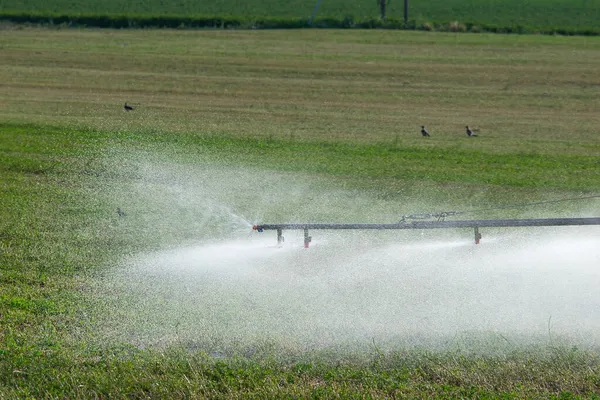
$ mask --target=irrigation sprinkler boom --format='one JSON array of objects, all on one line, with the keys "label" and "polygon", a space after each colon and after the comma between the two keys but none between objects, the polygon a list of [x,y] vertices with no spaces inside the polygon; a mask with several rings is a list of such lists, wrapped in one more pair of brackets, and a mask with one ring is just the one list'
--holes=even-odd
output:
[{"label": "irrigation sprinkler boom", "polygon": [[[507,219],[485,220],[462,220],[450,221],[440,220],[447,216],[458,214],[443,213],[439,214],[403,217],[400,222],[387,224],[353,224],[317,223],[295,224],[270,224],[254,225],[252,229],[261,232],[268,230],[277,230],[277,244],[283,243],[283,230],[304,230],[304,247],[308,248],[312,238],[309,234],[309,230],[393,230],[426,229],[472,228],[474,232],[475,244],[479,244],[481,236],[478,228],[493,227],[529,227],[552,226],[567,226],[600,225],[600,217],[582,218],[558,218],[536,219]],[[421,219],[437,217],[436,221],[428,220],[405,221],[407,219]]]}]

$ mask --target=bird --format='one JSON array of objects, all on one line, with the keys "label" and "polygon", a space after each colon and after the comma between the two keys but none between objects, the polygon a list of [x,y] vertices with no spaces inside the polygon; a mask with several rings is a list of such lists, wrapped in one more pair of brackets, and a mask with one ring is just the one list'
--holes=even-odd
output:
[{"label": "bird", "polygon": [[426,130],[424,126],[421,126],[421,133],[423,137],[430,137],[430,135],[427,130]]},{"label": "bird", "polygon": [[124,108],[125,111],[130,111],[134,110],[134,108],[126,103],[125,103],[123,108]]},{"label": "bird", "polygon": [[470,137],[474,137],[478,136],[473,132],[479,131],[476,129],[471,129],[467,124],[466,129],[466,134]]},{"label": "bird", "polygon": [[125,212],[124,212],[119,208],[117,208],[117,213],[119,217],[122,217],[126,215]]}]

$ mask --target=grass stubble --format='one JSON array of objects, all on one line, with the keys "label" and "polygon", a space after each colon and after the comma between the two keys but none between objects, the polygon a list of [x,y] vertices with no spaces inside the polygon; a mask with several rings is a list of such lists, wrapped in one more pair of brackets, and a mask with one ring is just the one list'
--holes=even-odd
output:
[{"label": "grass stubble", "polygon": [[[534,397],[590,395],[598,392],[598,362],[595,337],[584,330],[560,328],[560,301],[552,303],[549,293],[535,287],[536,279],[564,299],[563,315],[572,315],[583,328],[592,328],[582,307],[596,298],[585,295],[597,276],[586,267],[597,257],[588,245],[591,260],[534,259],[534,271],[502,270],[493,275],[476,272],[478,259],[454,233],[426,234],[433,244],[459,241],[455,250],[399,247],[388,237],[346,235],[315,236],[313,253],[296,251],[292,232],[284,249],[272,249],[266,237],[249,236],[249,223],[282,221],[389,222],[414,211],[485,208],[492,205],[595,194],[600,183],[596,75],[600,61],[600,41],[588,38],[320,31],[280,32],[211,32],[59,30],[3,31],[0,40],[0,135],[2,165],[0,385],[0,397],[272,397],[289,396]],[[449,288],[458,290],[527,281],[503,307],[502,294],[453,296],[458,311],[484,309],[496,303],[507,325],[456,324],[434,317],[421,336],[394,329],[408,322],[399,313],[393,285],[401,286],[410,311],[435,309],[444,296],[426,273],[443,274],[441,264],[422,255],[452,259],[453,250],[463,252],[467,273],[450,261]],[[546,216],[597,215],[597,202],[551,205],[530,212]],[[491,244],[513,253],[513,240],[491,231]],[[520,332],[512,315],[522,303],[535,321],[524,320]],[[563,244],[578,251],[572,240],[546,241],[546,253]],[[463,135],[466,123],[482,129],[476,142]],[[534,316],[531,306],[555,304],[554,319],[547,308]],[[519,216],[524,210],[501,210],[484,216]],[[580,274],[576,279],[564,274],[563,261]],[[422,123],[433,133],[429,140],[418,136]],[[125,100],[137,108],[132,113],[121,111]],[[574,231],[570,234],[598,236],[595,230]],[[415,260],[398,260],[397,252],[412,254]],[[421,274],[397,266],[417,267],[428,266]],[[128,214],[119,219],[115,207],[122,207]],[[293,315],[303,315],[304,331]],[[382,265],[390,270],[366,273]],[[431,290],[413,289],[426,282]],[[218,248],[220,242],[239,246]]]}]

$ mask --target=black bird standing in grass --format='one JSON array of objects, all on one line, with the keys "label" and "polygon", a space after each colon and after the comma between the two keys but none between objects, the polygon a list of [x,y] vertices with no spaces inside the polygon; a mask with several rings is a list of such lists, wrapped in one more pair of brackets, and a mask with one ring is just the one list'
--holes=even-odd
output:
[{"label": "black bird standing in grass", "polygon": [[124,106],[125,107],[123,107],[125,111],[131,111],[135,109],[131,106],[129,106],[126,102]]},{"label": "black bird standing in grass", "polygon": [[119,217],[122,217],[126,215],[120,208],[117,208],[117,213]]},{"label": "black bird standing in grass", "polygon": [[423,137],[430,137],[430,135],[427,130],[426,130],[424,126],[421,126],[421,133]]},{"label": "black bird standing in grass", "polygon": [[466,127],[466,134],[470,137],[474,137],[478,136],[473,132],[479,131],[476,129],[470,129],[468,125]]}]

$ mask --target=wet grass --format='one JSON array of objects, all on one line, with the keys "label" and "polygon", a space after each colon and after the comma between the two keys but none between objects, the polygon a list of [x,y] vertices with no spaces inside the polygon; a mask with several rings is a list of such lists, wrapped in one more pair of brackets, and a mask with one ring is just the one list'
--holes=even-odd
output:
[{"label": "wet grass", "polygon": [[[309,352],[283,348],[268,342],[255,344],[251,356],[241,351],[223,359],[181,343],[165,348],[142,349],[127,343],[99,343],[90,339],[90,279],[101,279],[112,261],[126,255],[189,241],[197,232],[159,203],[145,216],[120,219],[114,210],[132,200],[130,188],[148,181],[169,190],[171,183],[143,171],[148,162],[209,169],[224,165],[324,179],[323,187],[356,189],[376,198],[417,201],[425,196],[430,207],[459,207],[540,200],[594,193],[600,185],[594,74],[600,62],[600,41],[581,38],[529,38],[380,33],[298,32],[294,35],[278,32],[211,32],[207,33],[25,30],[1,32],[0,47],[0,237],[0,398],[50,398],[131,397],[135,398],[270,397],[553,397],[592,396],[600,392],[597,350],[544,340],[529,348],[507,345],[494,354],[489,340],[465,349],[464,342],[439,351],[428,349],[381,349],[377,343],[363,343],[363,351],[334,348]],[[469,139],[461,132],[465,123],[481,126],[480,137]],[[425,140],[418,135],[423,119],[434,136]],[[560,212],[576,215],[579,205],[564,206]],[[137,107],[131,114],[121,110],[125,100]]]},{"label": "wet grass", "polygon": [[[237,358],[226,361],[212,359],[203,355],[171,350],[160,353],[121,348],[118,356],[100,352],[90,354],[74,363],[72,359],[53,355],[35,358],[36,363],[24,363],[6,380],[22,384],[9,387],[5,394],[10,397],[63,397],[65,393],[77,398],[101,397],[206,398],[279,398],[283,397],[318,398],[344,397],[375,398],[403,397],[482,398],[578,398],[597,389],[597,376],[589,371],[599,367],[595,358],[576,350],[535,353],[515,353],[502,358],[486,356],[466,356],[458,354],[431,355],[426,352],[398,353],[381,356],[369,356],[367,360],[338,362],[336,366],[327,361],[327,355],[317,356],[321,361],[288,362],[267,358],[260,361]],[[37,387],[22,385],[36,376]],[[555,394],[558,387],[564,389],[560,395]]]},{"label": "wet grass", "polygon": [[[168,150],[164,157],[186,165],[192,157],[208,157],[208,165],[224,151],[239,156],[227,162],[237,164],[265,158],[263,140],[191,140],[182,147],[178,137],[173,144],[153,136],[124,135],[46,128],[4,126],[2,132],[4,154],[2,176],[4,204],[1,229],[2,338],[0,370],[4,396],[11,397],[146,397],[268,397],[297,396],[304,397],[363,396],[381,398],[393,396],[488,397],[535,397],[589,395],[598,391],[598,365],[596,352],[588,348],[577,350],[570,344],[553,344],[550,337],[537,346],[504,345],[502,351],[487,353],[498,344],[484,337],[480,344],[470,347],[459,340],[448,349],[379,350],[377,343],[358,351],[354,347],[308,352],[265,342],[224,355],[214,356],[185,343],[176,343],[165,349],[141,349],[127,344],[107,343],[100,345],[89,332],[96,317],[88,314],[99,310],[90,306],[90,278],[102,275],[109,262],[122,256],[187,241],[194,235],[181,219],[172,220],[166,213],[156,215],[156,220],[169,219],[169,224],[156,225],[134,219],[120,220],[114,211],[117,205],[129,204],[127,211],[135,211],[133,199],[126,200],[117,192],[144,178],[137,173],[136,160],[129,160],[119,166],[108,164],[98,156],[111,144],[120,143],[131,155],[135,146],[160,154],[158,147],[186,148],[176,156]],[[543,196],[544,190],[488,189],[485,197],[491,204],[494,193],[506,201]],[[277,143],[261,168],[277,168],[277,162],[284,160],[276,147]],[[287,170],[328,175],[328,171],[313,171],[308,164],[291,162]],[[346,171],[345,184],[361,187],[361,177]],[[24,148],[10,143],[12,139],[37,138]],[[463,186],[450,196],[458,204],[467,195]],[[420,188],[420,193],[401,192],[390,194],[399,198],[422,195],[427,189]],[[413,186],[415,181],[389,178],[384,181]],[[430,207],[443,202],[433,189]],[[318,154],[320,148],[305,142],[302,147]],[[326,147],[323,154],[334,160],[339,157]],[[354,167],[366,162],[357,157]]]}]

